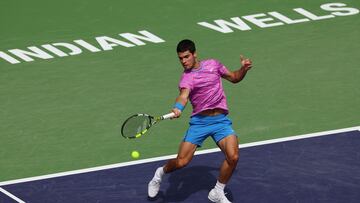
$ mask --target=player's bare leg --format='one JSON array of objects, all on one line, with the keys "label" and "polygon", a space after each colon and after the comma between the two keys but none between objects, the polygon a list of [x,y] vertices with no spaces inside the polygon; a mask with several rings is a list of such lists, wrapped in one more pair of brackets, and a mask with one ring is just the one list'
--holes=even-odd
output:
[{"label": "player's bare leg", "polygon": [[219,141],[218,145],[224,154],[225,155],[225,159],[220,169],[220,173],[218,179],[218,180],[214,188],[210,191],[209,196],[208,196],[211,201],[216,202],[229,202],[226,197],[224,193],[224,189],[227,182],[228,182],[232,175],[234,170],[235,170],[239,157],[238,141],[236,136],[234,135],[230,135],[232,136],[228,136],[220,141]]},{"label": "player's bare leg", "polygon": [[225,184],[228,182],[232,175],[235,168],[236,168],[239,157],[238,139],[235,135],[231,135],[221,140],[218,144],[220,148],[225,155],[225,159],[220,169],[220,174],[218,178],[219,182]]},{"label": "player's bare leg", "polygon": [[177,157],[177,158],[170,160],[166,163],[164,167],[164,171],[165,173],[169,173],[178,169],[185,167],[192,159],[197,147],[198,146],[189,142],[181,142],[180,144],[179,151]]},{"label": "player's bare leg", "polygon": [[179,151],[177,157],[174,159],[169,160],[164,166],[157,169],[153,178],[149,183],[148,186],[148,196],[152,198],[156,196],[158,193],[160,188],[160,184],[162,180],[162,178],[165,173],[169,173],[178,169],[185,167],[192,159],[197,147],[198,146],[189,142],[181,142],[179,147]]}]

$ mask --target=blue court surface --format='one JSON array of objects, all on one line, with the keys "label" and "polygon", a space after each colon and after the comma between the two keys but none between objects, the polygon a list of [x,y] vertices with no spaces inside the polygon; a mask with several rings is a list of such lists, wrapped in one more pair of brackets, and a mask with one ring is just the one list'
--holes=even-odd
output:
[{"label": "blue court surface", "polygon": [[[240,160],[231,180],[227,186],[226,191],[228,199],[234,202],[269,202],[273,203],[306,202],[330,202],[355,203],[360,202],[360,131],[356,129],[348,129],[347,131],[335,132],[289,140],[282,140],[254,145],[240,145]],[[147,195],[147,183],[151,179],[156,168],[166,162],[166,160],[156,161],[77,174],[42,179],[10,181],[0,183],[0,202],[105,202],[208,202],[207,197],[208,193],[215,184],[219,167],[223,159],[222,153],[217,151],[210,153],[201,153],[194,157],[193,161],[185,168],[172,173],[165,176],[161,186],[161,191],[156,199],[148,200]]]}]

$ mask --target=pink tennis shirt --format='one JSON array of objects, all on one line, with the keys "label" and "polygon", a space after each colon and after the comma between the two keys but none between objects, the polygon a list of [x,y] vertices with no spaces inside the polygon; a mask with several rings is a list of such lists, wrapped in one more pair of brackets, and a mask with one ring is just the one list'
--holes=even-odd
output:
[{"label": "pink tennis shirt", "polygon": [[218,61],[214,59],[208,59],[200,61],[200,67],[195,70],[188,70],[184,71],[181,77],[179,84],[179,89],[185,88],[190,89],[190,93],[189,98],[193,108],[192,116],[193,116],[205,110],[218,108],[225,110],[228,114],[228,109],[227,104],[226,97],[223,89],[221,76],[228,72],[228,69],[222,64]]}]

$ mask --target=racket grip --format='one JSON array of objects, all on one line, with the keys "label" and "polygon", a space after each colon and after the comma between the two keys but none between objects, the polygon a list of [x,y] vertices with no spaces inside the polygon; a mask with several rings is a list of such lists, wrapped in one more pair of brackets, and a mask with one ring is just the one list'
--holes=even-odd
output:
[{"label": "racket grip", "polygon": [[175,113],[171,112],[173,113],[166,114],[162,116],[161,115],[161,120],[169,119],[174,117],[175,115]]}]

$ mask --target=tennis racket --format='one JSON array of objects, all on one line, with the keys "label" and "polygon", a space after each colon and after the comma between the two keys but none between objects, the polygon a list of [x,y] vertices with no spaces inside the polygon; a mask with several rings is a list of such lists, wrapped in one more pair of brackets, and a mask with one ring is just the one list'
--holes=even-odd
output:
[{"label": "tennis racket", "polygon": [[140,137],[148,131],[150,127],[162,120],[173,118],[175,115],[174,113],[170,113],[158,117],[154,117],[147,114],[136,114],[131,116],[127,119],[125,121],[122,125],[121,130],[121,135],[125,138],[131,139],[134,138],[138,138]]}]

